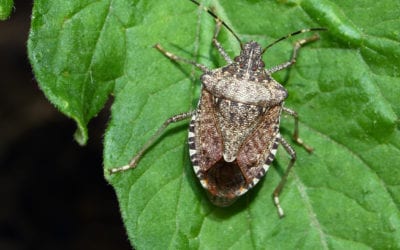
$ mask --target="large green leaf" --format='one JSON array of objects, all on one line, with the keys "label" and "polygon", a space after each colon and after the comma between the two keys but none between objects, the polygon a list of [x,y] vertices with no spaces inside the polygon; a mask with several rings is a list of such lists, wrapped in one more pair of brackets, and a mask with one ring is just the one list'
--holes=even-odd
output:
[{"label": "large green leaf", "polygon": [[[274,165],[262,182],[229,208],[218,208],[211,205],[192,171],[186,142],[188,121],[170,126],[160,139],[147,151],[135,170],[110,176],[106,170],[104,175],[114,187],[118,196],[122,215],[131,242],[137,249],[180,249],[191,248],[224,249],[276,248],[287,249],[400,249],[400,157],[399,108],[400,81],[399,76],[400,40],[398,11],[400,6],[397,0],[329,1],[249,1],[211,1],[204,1],[233,28],[244,41],[252,39],[264,45],[290,32],[309,27],[326,27],[330,30],[320,34],[321,40],[302,48],[296,65],[289,70],[274,75],[287,89],[290,95],[285,105],[299,112],[301,137],[316,149],[311,155],[289,139],[293,129],[293,122],[290,117],[282,117],[282,133],[296,148],[298,159],[281,196],[281,202],[286,214],[285,218],[279,219],[271,199],[271,195],[289,161],[286,152],[280,148]],[[29,47],[30,56],[36,76],[49,99],[63,112],[76,120],[85,141],[87,123],[101,108],[111,91],[115,95],[111,119],[105,138],[104,163],[105,169],[125,165],[169,116],[194,109],[198,100],[200,72],[191,66],[173,63],[152,47],[158,42],[169,51],[186,58],[200,62],[210,67],[222,66],[223,62],[210,41],[215,27],[212,17],[187,0],[155,1],[108,0],[98,1],[43,1],[35,0]],[[290,59],[294,40],[313,35],[304,35],[282,42],[267,51],[264,57],[268,68]],[[219,39],[232,57],[239,53],[239,45],[224,29]]]}]

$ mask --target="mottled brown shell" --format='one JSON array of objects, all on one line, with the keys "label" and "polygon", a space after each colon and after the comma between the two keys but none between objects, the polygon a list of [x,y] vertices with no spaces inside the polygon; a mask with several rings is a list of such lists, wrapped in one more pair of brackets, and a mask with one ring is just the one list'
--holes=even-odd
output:
[{"label": "mottled brown shell", "polygon": [[[268,75],[263,68],[253,67],[264,63],[255,63],[251,60],[261,60],[261,57],[244,59],[239,57],[239,61],[222,68],[216,69],[202,76],[203,87],[196,114],[192,118],[189,129],[189,146],[191,159],[194,170],[202,185],[208,192],[211,201],[218,206],[228,206],[255,185],[265,174],[274,159],[279,142],[279,120],[283,102],[287,95],[286,90]],[[257,53],[249,53],[253,56]],[[256,45],[254,49],[259,49]]]}]

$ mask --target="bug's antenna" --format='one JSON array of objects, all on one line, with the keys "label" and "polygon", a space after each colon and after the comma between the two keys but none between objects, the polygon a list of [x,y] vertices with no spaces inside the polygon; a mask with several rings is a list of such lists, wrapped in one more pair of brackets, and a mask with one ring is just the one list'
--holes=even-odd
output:
[{"label": "bug's antenna", "polygon": [[296,35],[307,32],[314,31],[326,31],[327,29],[328,28],[317,27],[319,28],[314,28],[304,29],[297,31],[282,37],[276,40],[270,44],[265,47],[262,52],[263,53],[269,48],[278,43],[279,42]]},{"label": "bug's antenna", "polygon": [[240,44],[241,48],[242,47],[242,43],[240,39],[236,34],[224,21],[219,18],[216,14],[206,7],[203,6],[198,2],[194,0],[189,0],[200,7],[202,7],[204,11],[208,12],[211,16],[218,20],[225,28],[231,32],[231,33],[236,39]]}]

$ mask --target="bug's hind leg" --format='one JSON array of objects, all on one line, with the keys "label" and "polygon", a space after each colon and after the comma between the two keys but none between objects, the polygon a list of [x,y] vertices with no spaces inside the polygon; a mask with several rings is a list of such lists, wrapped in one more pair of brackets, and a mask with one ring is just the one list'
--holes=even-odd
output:
[{"label": "bug's hind leg", "polygon": [[291,159],[285,172],[281,180],[278,185],[275,189],[273,193],[273,197],[274,203],[277,209],[279,217],[281,218],[284,216],[284,212],[281,206],[280,205],[279,196],[286,182],[288,176],[290,172],[293,167],[296,160],[296,153],[294,150],[286,140],[281,137],[279,139],[280,144],[284,147],[284,148],[289,155],[290,155]]}]

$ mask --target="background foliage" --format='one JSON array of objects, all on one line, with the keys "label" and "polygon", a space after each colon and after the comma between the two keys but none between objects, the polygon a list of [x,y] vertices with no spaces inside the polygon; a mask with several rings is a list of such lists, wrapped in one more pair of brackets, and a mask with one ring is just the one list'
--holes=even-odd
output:
[{"label": "background foliage", "polygon": [[10,15],[12,10],[13,4],[13,0],[0,0],[0,20],[6,20]]},{"label": "background foliage", "polygon": [[[273,167],[260,184],[230,208],[216,208],[209,203],[191,168],[186,142],[188,122],[182,122],[171,127],[144,156],[136,170],[111,176],[105,170],[105,177],[114,187],[118,196],[122,215],[131,242],[137,249],[173,248],[242,248],[325,249],[332,248],[371,249],[400,249],[400,170],[399,95],[400,91],[399,64],[400,55],[399,2],[394,0],[328,1],[261,1],[257,0],[235,1],[204,1],[235,30],[244,41],[253,39],[264,45],[290,32],[309,27],[326,27],[330,31],[319,34],[322,39],[301,49],[297,64],[289,70],[273,76],[287,87],[289,94],[286,106],[296,110],[301,116],[300,132],[303,139],[316,149],[311,155],[296,145],[298,160],[280,199],[287,216],[280,220],[270,197],[290,159],[281,148]],[[222,66],[223,62],[211,44],[214,20],[187,0],[159,1],[105,0],[63,1],[46,1],[36,0],[33,9],[31,33],[28,45],[31,63],[41,88],[52,103],[77,123],[76,139],[83,145],[87,140],[87,124],[102,108],[109,97],[113,94],[112,116],[104,140],[104,169],[126,164],[165,119],[175,114],[194,109],[198,99],[200,73],[191,66],[173,63],[151,47],[158,42],[169,51],[212,67]],[[264,56],[268,68],[290,58],[293,42],[297,37],[274,46]],[[239,46],[229,33],[224,30],[219,39],[232,57],[239,53]],[[282,117],[282,135],[290,139],[294,121]]]}]

